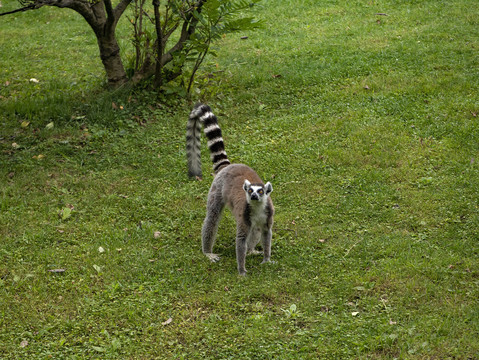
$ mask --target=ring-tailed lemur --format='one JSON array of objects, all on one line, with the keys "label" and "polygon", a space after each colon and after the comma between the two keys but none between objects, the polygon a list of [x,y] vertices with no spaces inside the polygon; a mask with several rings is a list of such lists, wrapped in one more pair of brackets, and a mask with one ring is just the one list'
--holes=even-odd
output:
[{"label": "ring-tailed lemur", "polygon": [[207,205],[207,214],[202,227],[202,251],[211,261],[216,262],[220,257],[212,252],[221,215],[225,205],[230,208],[236,220],[237,225],[236,242],[236,253],[239,275],[246,275],[245,258],[247,253],[256,253],[255,248],[261,238],[263,250],[263,263],[270,261],[271,251],[272,228],[274,211],[273,203],[270,197],[273,188],[270,182],[264,183],[254,170],[244,164],[231,164],[225,151],[221,130],[215,116],[208,105],[197,104],[192,111],[188,120],[186,141],[187,145],[188,172],[191,177],[201,177],[202,173],[201,168],[200,146],[201,124],[203,124],[205,134],[208,140],[207,144],[209,149],[215,175],[209,191]]}]

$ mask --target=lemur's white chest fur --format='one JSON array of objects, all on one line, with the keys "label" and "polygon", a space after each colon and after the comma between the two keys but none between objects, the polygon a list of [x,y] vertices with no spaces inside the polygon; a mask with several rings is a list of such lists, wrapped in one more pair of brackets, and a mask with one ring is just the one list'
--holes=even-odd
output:
[{"label": "lemur's white chest fur", "polygon": [[250,220],[253,227],[258,227],[260,228],[266,226],[268,217],[266,210],[266,202],[262,201],[254,200],[248,202],[248,204],[250,208]]}]

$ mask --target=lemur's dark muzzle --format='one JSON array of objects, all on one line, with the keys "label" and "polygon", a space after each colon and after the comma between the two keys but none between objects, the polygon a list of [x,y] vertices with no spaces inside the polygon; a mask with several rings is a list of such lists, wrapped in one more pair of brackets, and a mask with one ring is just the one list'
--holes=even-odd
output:
[{"label": "lemur's dark muzzle", "polygon": [[251,200],[259,200],[259,198],[257,194],[252,194],[251,196]]}]

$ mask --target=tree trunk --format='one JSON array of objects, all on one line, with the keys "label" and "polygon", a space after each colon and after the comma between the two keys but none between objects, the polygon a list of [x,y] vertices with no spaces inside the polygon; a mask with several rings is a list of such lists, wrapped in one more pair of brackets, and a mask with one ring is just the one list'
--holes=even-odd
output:
[{"label": "tree trunk", "polygon": [[37,9],[43,6],[53,6],[61,8],[69,8],[82,15],[93,30],[95,34],[99,48],[100,56],[106,72],[109,86],[113,88],[117,88],[127,83],[128,79],[120,56],[120,49],[115,34],[115,29],[119,19],[128,6],[133,0],[121,0],[115,1],[116,7],[112,7],[112,0],[97,0],[93,1],[87,0],[22,0],[26,3],[30,3],[32,9]]},{"label": "tree trunk", "polygon": [[100,53],[100,56],[106,72],[109,86],[113,88],[117,88],[127,83],[129,81],[120,56],[120,49],[113,30],[113,32],[109,34],[96,34]]}]

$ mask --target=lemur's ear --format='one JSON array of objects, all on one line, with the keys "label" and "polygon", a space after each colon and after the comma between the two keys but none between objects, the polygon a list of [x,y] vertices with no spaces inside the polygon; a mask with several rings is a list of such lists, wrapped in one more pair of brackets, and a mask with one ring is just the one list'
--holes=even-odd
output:
[{"label": "lemur's ear", "polygon": [[268,181],[265,185],[265,191],[266,195],[269,195],[273,190],[272,184],[269,182]]},{"label": "lemur's ear", "polygon": [[251,183],[246,179],[245,179],[243,187],[244,190],[247,191],[251,185]]}]

